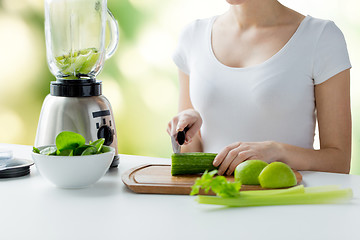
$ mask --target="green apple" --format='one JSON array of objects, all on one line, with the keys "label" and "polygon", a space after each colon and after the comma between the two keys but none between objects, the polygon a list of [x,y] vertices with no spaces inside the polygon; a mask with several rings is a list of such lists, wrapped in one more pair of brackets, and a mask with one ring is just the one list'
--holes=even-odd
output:
[{"label": "green apple", "polygon": [[291,168],[286,164],[282,162],[273,162],[269,164],[260,172],[259,177],[259,182],[262,188],[280,188],[289,187],[293,186],[297,184],[297,180],[295,175]]},{"label": "green apple", "polygon": [[260,173],[260,172],[269,164],[261,160],[248,160],[239,164],[236,168],[234,174],[235,181],[238,181],[246,185],[259,185],[259,182],[258,177]]}]

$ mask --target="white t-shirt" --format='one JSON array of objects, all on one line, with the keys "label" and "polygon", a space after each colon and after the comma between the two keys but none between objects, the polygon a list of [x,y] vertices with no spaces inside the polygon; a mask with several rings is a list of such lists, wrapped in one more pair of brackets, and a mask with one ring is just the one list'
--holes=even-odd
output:
[{"label": "white t-shirt", "polygon": [[281,50],[264,62],[250,67],[240,68],[229,67],[218,61],[213,52],[211,44],[211,30],[216,17],[194,21],[185,28],[180,37],[178,46],[173,56],[173,60],[180,70],[189,75],[190,93],[191,101],[194,107],[200,114],[203,120],[201,131],[204,152],[218,152],[226,146],[237,141],[246,142],[251,142],[272,140],[305,148],[313,148],[315,125],[316,120],[315,107],[314,86],[323,82],[340,72],[351,67],[346,45],[343,34],[333,22],[314,18],[310,16],[305,17],[294,34]]}]

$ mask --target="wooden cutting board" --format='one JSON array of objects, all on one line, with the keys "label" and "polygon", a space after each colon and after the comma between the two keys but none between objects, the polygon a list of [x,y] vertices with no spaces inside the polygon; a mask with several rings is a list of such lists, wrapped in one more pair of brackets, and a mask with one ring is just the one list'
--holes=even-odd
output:
[{"label": "wooden cutting board", "polygon": [[[136,193],[170,194],[188,195],[191,191],[191,187],[194,183],[197,178],[201,176],[201,174],[193,175],[189,175],[171,176],[171,165],[155,164],[146,164],[130,169],[122,175],[122,180],[127,187],[131,190]],[[258,185],[242,185],[241,191],[252,190],[266,190]],[[296,176],[298,185],[302,180],[302,176],[297,170],[293,170]],[[230,181],[234,181],[234,176],[227,176],[226,178]],[[209,194],[214,195],[211,191]],[[199,193],[204,194],[204,191]]]}]

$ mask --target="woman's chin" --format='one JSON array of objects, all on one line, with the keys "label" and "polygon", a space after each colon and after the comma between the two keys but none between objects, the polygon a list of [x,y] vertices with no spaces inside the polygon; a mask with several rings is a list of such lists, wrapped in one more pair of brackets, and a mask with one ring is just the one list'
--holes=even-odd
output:
[{"label": "woman's chin", "polygon": [[225,0],[231,5],[240,5],[248,1],[249,0]]}]

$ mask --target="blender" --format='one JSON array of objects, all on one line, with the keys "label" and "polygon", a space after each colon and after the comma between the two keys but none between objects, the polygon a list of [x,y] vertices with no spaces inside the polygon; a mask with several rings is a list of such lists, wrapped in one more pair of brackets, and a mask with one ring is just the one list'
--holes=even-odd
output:
[{"label": "blender", "polygon": [[[47,61],[50,70],[57,80],[50,83],[50,92],[44,100],[39,119],[35,142],[35,147],[55,144],[56,135],[63,131],[70,131],[78,133],[84,136],[87,142],[96,140],[100,138],[105,138],[104,144],[115,148],[116,154],[110,167],[117,167],[119,163],[117,140],[117,134],[113,112],[110,103],[102,93],[102,82],[96,79],[103,67],[106,59],[110,58],[117,48],[119,33],[117,21],[108,9],[106,0],[45,0],[45,32]],[[107,48],[105,42],[105,30],[108,25],[110,39]]]}]

